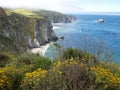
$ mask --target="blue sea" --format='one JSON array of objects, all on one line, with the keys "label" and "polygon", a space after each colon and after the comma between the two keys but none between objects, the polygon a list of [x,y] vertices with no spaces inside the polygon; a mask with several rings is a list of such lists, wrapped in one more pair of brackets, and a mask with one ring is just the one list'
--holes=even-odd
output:
[{"label": "blue sea", "polygon": [[[77,20],[71,23],[59,23],[53,24],[54,28],[53,28],[55,32],[58,37],[64,36],[65,39],[63,40],[58,40],[57,42],[61,44],[63,47],[64,48],[70,47],[77,48],[82,49],[80,50],[86,51],[97,56],[102,60],[110,60],[110,59],[115,62],[120,64],[120,15],[106,15],[88,14],[74,14],[74,15],[77,19]],[[48,49],[45,54],[45,56],[52,57],[56,57],[56,52],[55,48],[52,44]],[[104,18],[104,23],[99,23],[98,20],[102,18],[103,20]],[[102,53],[100,54],[102,55],[98,55],[98,52]],[[109,57],[113,56],[112,57],[112,58]],[[105,56],[106,58],[103,57]]]}]

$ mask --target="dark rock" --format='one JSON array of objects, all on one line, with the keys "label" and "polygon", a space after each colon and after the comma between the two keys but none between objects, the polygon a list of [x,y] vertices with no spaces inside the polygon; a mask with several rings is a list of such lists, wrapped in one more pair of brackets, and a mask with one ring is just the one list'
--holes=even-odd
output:
[{"label": "dark rock", "polygon": [[0,7],[0,16],[7,16],[6,12]]},{"label": "dark rock", "polygon": [[69,23],[76,20],[76,18],[72,16],[66,15],[60,15],[62,16],[53,17],[50,21],[53,23],[61,23],[59,22],[65,23]]},{"label": "dark rock", "polygon": [[64,36],[61,36],[60,39],[63,40],[65,39]]}]

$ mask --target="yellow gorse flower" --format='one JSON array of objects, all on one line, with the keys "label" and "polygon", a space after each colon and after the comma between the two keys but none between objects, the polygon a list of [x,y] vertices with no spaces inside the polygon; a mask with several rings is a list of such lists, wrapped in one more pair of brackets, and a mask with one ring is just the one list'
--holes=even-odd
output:
[{"label": "yellow gorse flower", "polygon": [[40,81],[42,77],[43,78],[44,78],[47,72],[47,70],[43,70],[40,68],[38,68],[38,69],[34,71],[31,73],[27,72],[29,73],[26,73],[24,78],[21,83],[20,88],[21,88],[26,85],[29,85],[30,87],[34,87],[35,83]]},{"label": "yellow gorse flower", "polygon": [[[108,69],[103,68],[100,64],[100,66],[95,66],[90,69],[95,73],[97,80],[95,80],[99,83],[103,83],[105,86],[103,87],[107,88],[109,86],[114,86],[112,87],[116,86],[120,86],[120,75],[116,74],[117,73],[113,73]],[[106,84],[107,84],[107,85],[106,86]]]},{"label": "yellow gorse flower", "polygon": [[12,67],[3,67],[5,68],[0,68],[0,89],[5,89],[7,86],[7,88],[12,86],[12,83],[10,82],[12,82],[9,77],[8,78],[6,74],[8,73],[13,74],[14,72],[14,68]]}]

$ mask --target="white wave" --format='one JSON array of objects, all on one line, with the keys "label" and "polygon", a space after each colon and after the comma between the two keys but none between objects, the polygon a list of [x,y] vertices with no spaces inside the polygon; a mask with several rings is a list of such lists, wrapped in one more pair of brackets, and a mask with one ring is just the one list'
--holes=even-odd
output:
[{"label": "white wave", "polygon": [[55,26],[53,26],[53,30],[58,29],[61,27]]}]

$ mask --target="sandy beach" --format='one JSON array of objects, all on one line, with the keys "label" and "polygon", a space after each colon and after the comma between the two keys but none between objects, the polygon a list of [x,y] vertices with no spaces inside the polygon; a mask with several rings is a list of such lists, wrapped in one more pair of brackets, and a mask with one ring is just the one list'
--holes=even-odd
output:
[{"label": "sandy beach", "polygon": [[48,43],[48,44],[40,46],[40,48],[34,48],[29,50],[28,52],[29,52],[41,55],[41,56],[45,56],[44,55],[46,51],[49,47],[51,44],[52,43]]}]

